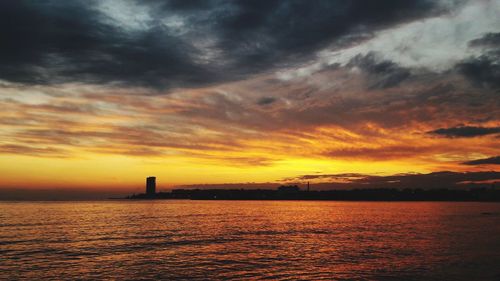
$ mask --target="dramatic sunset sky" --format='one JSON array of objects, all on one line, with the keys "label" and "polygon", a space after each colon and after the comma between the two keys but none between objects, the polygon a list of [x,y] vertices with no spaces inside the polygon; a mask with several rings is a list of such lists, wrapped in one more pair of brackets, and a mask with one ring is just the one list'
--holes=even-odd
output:
[{"label": "dramatic sunset sky", "polygon": [[131,1],[17,1],[0,1],[0,189],[86,188],[91,189],[142,190],[145,176],[156,175],[161,188],[193,184],[264,182],[275,183],[291,180],[323,180],[330,175],[352,173],[383,176],[398,174],[426,174],[441,171],[464,172],[499,172],[500,156],[500,0],[382,1],[347,0],[253,1]]}]

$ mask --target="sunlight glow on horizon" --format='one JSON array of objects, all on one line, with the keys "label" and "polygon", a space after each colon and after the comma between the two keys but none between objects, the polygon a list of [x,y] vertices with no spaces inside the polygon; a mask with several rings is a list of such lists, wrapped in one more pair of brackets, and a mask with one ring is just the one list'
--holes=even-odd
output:
[{"label": "sunlight glow on horizon", "polygon": [[252,7],[256,2],[208,2],[202,7],[184,7],[167,1],[165,6],[149,3],[107,2],[103,4],[88,1],[16,3],[0,3],[6,14],[13,14],[3,26],[7,44],[0,44],[0,170],[0,188],[142,188],[145,176],[156,175],[165,188],[195,184],[254,183],[279,183],[302,176],[350,173],[385,175],[412,173],[498,171],[500,126],[498,89],[500,26],[500,1],[426,1],[425,5],[415,1],[374,3],[361,1],[351,5],[341,5],[335,1],[296,5],[284,0]]}]

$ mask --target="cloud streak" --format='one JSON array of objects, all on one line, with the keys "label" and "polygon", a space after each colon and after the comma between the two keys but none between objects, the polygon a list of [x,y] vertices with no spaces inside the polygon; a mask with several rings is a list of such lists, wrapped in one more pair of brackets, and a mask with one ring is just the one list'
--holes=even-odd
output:
[{"label": "cloud streak", "polygon": [[500,127],[486,127],[464,126],[459,127],[442,128],[431,131],[428,133],[446,137],[451,138],[464,137],[466,138],[484,136],[489,135],[496,134],[500,133]]},{"label": "cloud streak", "polygon": [[317,185],[324,188],[328,186],[338,188],[348,189],[357,188],[404,188],[439,189],[449,189],[484,186],[489,187],[494,182],[500,182],[500,172],[467,172],[463,173],[444,171],[424,174],[405,174],[385,176],[380,176],[360,174],[341,174],[319,175],[304,175],[294,178],[289,178],[284,180],[291,181],[318,181]]},{"label": "cloud streak", "polygon": [[490,165],[488,164],[496,165],[500,165],[500,156],[496,156],[492,157],[479,159],[463,162],[463,164],[468,165]]}]

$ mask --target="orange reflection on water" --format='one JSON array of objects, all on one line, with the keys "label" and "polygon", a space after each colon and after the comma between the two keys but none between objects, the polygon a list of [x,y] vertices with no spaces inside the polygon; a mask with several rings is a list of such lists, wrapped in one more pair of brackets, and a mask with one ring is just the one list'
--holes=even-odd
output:
[{"label": "orange reflection on water", "polygon": [[2,256],[0,267],[0,277],[7,279],[29,278],[70,279],[138,279],[142,278],[185,279],[304,279],[308,280],[357,279],[447,279],[462,280],[480,278],[487,279],[500,273],[496,265],[500,262],[500,226],[496,223],[500,215],[500,203],[440,203],[262,201],[168,201],[153,201],[0,203],[0,241]]}]

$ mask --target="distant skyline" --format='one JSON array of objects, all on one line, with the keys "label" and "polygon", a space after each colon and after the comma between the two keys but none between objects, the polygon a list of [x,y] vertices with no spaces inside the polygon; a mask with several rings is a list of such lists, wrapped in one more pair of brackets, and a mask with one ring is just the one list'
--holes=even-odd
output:
[{"label": "distant skyline", "polygon": [[121,194],[137,189],[142,190],[146,176],[157,175],[159,189],[185,185],[245,183],[326,182],[387,179],[429,181],[424,174],[449,171],[453,182],[457,178],[466,183],[499,181],[500,145],[500,0],[380,1],[343,0],[307,1],[189,1],[183,0],[159,1],[0,1],[0,178],[0,195],[12,190],[72,189],[91,193],[100,188]]}]

